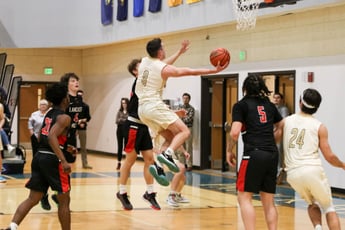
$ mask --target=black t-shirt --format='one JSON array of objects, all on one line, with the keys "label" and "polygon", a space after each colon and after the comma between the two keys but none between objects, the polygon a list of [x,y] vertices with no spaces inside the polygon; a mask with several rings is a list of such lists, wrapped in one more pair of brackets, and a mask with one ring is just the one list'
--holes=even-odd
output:
[{"label": "black t-shirt", "polygon": [[135,92],[135,90],[137,78],[136,78],[132,86],[131,96],[129,101],[127,109],[128,111],[128,115],[137,119],[140,119],[138,115],[138,97]]},{"label": "black t-shirt", "polygon": [[282,118],[275,105],[270,102],[268,98],[263,98],[250,96],[246,96],[243,98],[233,106],[232,117],[233,122],[237,121],[242,123],[242,129],[241,131],[244,144],[244,152],[250,151],[256,148],[266,151],[272,151],[276,150],[276,145],[273,132],[274,124],[282,120]]},{"label": "black t-shirt", "polygon": [[[58,116],[64,114],[65,114],[64,111],[58,109],[52,108],[54,109],[49,110],[45,116],[43,121],[41,130],[40,132],[39,145],[38,149],[41,150],[45,151],[54,152],[53,151],[50,146],[48,141],[48,137],[50,130],[56,122]],[[59,144],[62,149],[63,149],[67,139],[66,135],[62,135],[58,137]]]},{"label": "black t-shirt", "polygon": [[[52,108],[54,109],[49,110],[45,116],[43,120],[42,127],[40,133],[38,151],[46,151],[53,152],[48,140],[48,137],[50,130],[56,122],[58,116],[64,114],[65,114],[65,112],[59,109]],[[71,163],[75,162],[76,158],[76,156],[75,155],[68,152],[68,136],[64,135],[60,135],[59,137],[58,135],[58,140],[60,148],[62,151],[67,162]]]}]

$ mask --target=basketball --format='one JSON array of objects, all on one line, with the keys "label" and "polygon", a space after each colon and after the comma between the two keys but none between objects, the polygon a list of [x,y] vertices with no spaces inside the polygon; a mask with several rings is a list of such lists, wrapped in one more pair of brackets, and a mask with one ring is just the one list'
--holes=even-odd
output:
[{"label": "basketball", "polygon": [[212,50],[210,54],[210,61],[212,65],[216,67],[219,61],[221,66],[223,66],[225,63],[230,62],[230,54],[228,50],[224,48],[217,48],[213,50]]}]

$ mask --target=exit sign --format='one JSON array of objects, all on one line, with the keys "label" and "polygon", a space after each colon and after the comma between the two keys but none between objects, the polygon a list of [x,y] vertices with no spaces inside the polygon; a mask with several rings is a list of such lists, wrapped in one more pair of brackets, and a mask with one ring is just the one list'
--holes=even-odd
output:
[{"label": "exit sign", "polygon": [[239,53],[239,60],[241,61],[245,61],[246,59],[246,51],[245,50],[241,50]]},{"label": "exit sign", "polygon": [[53,68],[51,67],[45,67],[44,70],[44,74],[47,75],[52,75],[53,73]]}]

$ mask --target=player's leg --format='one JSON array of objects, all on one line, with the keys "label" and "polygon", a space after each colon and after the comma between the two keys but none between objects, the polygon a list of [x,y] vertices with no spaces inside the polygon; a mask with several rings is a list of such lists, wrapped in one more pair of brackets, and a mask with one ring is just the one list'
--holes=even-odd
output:
[{"label": "player's leg", "polygon": [[341,228],[339,218],[336,212],[334,211],[327,212],[326,210],[326,217],[328,228],[334,230],[332,229],[336,230],[340,230]]},{"label": "player's leg", "polygon": [[188,128],[183,122],[182,120],[178,119],[173,123],[169,125],[167,129],[173,134],[173,139],[172,139],[168,148],[173,149],[171,150],[176,151],[180,146],[184,144],[185,140],[186,141],[190,134],[190,132]]},{"label": "player's leg", "polygon": [[51,209],[51,205],[50,205],[48,197],[48,193],[46,193],[42,198],[40,204],[41,202],[41,207],[45,210],[49,210]]},{"label": "player's leg", "polygon": [[311,221],[314,227],[314,228],[318,225],[322,226],[322,216],[320,207],[317,204],[313,203],[308,206],[308,214]]},{"label": "player's leg", "polygon": [[135,150],[130,151],[132,152],[126,153],[126,157],[124,162],[120,170],[120,176],[119,181],[120,185],[126,185],[130,174],[131,169],[135,162],[137,158],[137,154]]},{"label": "player's leg", "polygon": [[277,229],[278,217],[277,209],[276,208],[274,201],[274,194],[272,193],[260,192],[261,201],[263,206],[264,210],[265,217],[268,229],[273,230]]},{"label": "player's leg", "polygon": [[254,207],[252,203],[252,193],[246,192],[241,192],[239,191],[237,196],[240,208],[242,220],[244,224],[246,230],[255,230],[255,222],[256,216]]},{"label": "player's leg", "polygon": [[[190,202],[187,198],[182,195],[182,191],[184,186],[185,186],[186,177],[185,173],[186,169],[184,166],[184,168],[180,168],[181,171],[183,171],[183,176],[181,177],[176,189],[176,194],[177,202],[180,203],[188,203]],[[185,164],[181,162],[182,165],[186,165]]]},{"label": "player's leg", "polygon": [[118,159],[117,168],[115,169],[119,170],[121,167],[121,163],[123,152],[123,148],[124,136],[123,132],[124,128],[123,125],[118,125],[116,132],[117,142],[118,146],[117,150],[117,161]]},{"label": "player's leg", "polygon": [[158,133],[161,135],[165,138],[166,142],[163,145],[163,147],[168,146],[166,150],[161,154],[157,156],[158,161],[159,161],[164,164],[166,164],[171,171],[176,173],[179,172],[179,168],[173,162],[173,157],[177,157],[173,155],[175,155],[175,151],[181,146],[188,137],[190,133],[188,127],[182,122],[183,121],[179,119],[169,125],[167,129],[160,132]]},{"label": "player's leg", "polygon": [[[153,153],[152,148],[151,150],[141,151],[142,154],[144,159],[144,177],[147,187],[145,194],[143,195],[143,199],[149,203],[150,203],[152,209],[159,210],[161,209],[157,201],[156,200],[156,193],[154,190],[154,180],[149,170],[150,166],[156,167],[154,166],[154,162]],[[159,177],[158,173],[157,171],[157,176]],[[165,181],[168,183],[169,183],[167,180]]]},{"label": "player's leg", "polygon": [[193,166],[193,135],[192,131],[193,127],[188,127],[188,128],[190,132],[190,134],[186,141],[185,140],[184,146],[186,150],[190,155],[190,156],[187,160],[186,164],[187,166],[187,171],[191,171]]},{"label": "player's leg", "polygon": [[58,194],[57,197],[59,203],[58,208],[58,215],[61,227],[62,230],[70,230],[71,228],[71,224],[70,205],[70,193],[69,191],[67,192]]},{"label": "player's leg", "polygon": [[[141,119],[153,132],[163,136],[170,145],[168,147],[165,151],[157,156],[157,160],[164,164],[166,164],[170,170],[174,172],[178,172],[178,168],[172,159],[175,151],[181,145],[182,145],[189,134],[189,130],[188,129],[175,113],[175,112],[169,109],[163,101],[153,106],[149,104],[141,106],[139,106],[139,115]],[[174,141],[176,135],[177,135],[177,139]]]},{"label": "player's leg", "polygon": [[184,172],[185,174],[185,165],[176,160],[176,164],[179,168],[179,172],[174,174],[170,186],[171,190],[168,196],[167,203],[171,206],[175,207],[179,207],[178,200],[178,195],[181,191],[181,182],[184,181],[185,177]]},{"label": "player's leg", "polygon": [[137,158],[137,154],[135,150],[133,149],[132,151],[126,154],[126,157],[124,162],[120,170],[119,186],[119,190],[116,195],[119,200],[121,201],[122,205],[125,210],[130,210],[134,209],[128,198],[127,189],[127,181],[129,177],[131,169]]},{"label": "player's leg", "polygon": [[[316,230],[316,225],[321,225],[317,227],[320,228],[321,227],[322,215],[321,208],[326,215],[327,224],[329,229],[340,229],[340,223],[334,207],[331,189],[329,185],[328,180],[324,171],[323,167],[308,166],[310,167],[304,167],[301,169],[303,174],[299,174],[304,176],[306,178],[300,181],[306,188],[304,193],[301,193],[301,195],[307,202],[309,204],[308,209],[308,213],[311,221]],[[312,189],[310,192],[310,187]]]},{"label": "player's leg", "polygon": [[86,130],[78,130],[78,134],[79,136],[81,153],[82,163],[82,167],[86,169],[92,169],[92,165],[91,167],[88,163],[87,154],[86,143],[87,137]]},{"label": "player's leg", "polygon": [[12,219],[12,223],[14,223],[17,225],[19,225],[28,213],[34,206],[38,204],[39,200],[40,201],[44,194],[45,193],[33,190],[30,190],[30,192],[28,198],[21,203],[17,208],[15,213]]}]

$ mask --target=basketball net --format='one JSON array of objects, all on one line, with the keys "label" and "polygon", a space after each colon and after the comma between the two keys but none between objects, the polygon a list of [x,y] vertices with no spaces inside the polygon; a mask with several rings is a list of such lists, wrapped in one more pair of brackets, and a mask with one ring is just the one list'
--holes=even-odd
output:
[{"label": "basketball net", "polygon": [[247,30],[255,28],[257,15],[260,3],[265,1],[263,0],[232,0],[233,2],[233,7],[237,21],[237,30]]}]

